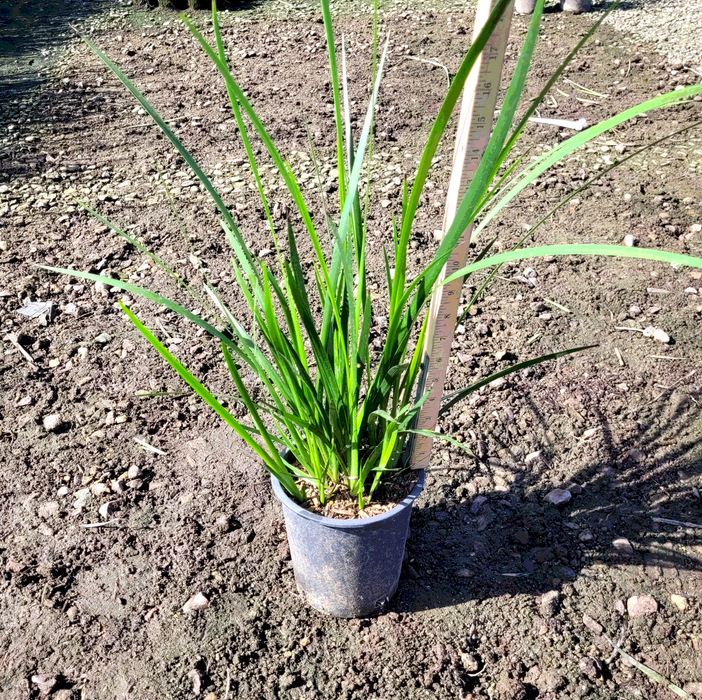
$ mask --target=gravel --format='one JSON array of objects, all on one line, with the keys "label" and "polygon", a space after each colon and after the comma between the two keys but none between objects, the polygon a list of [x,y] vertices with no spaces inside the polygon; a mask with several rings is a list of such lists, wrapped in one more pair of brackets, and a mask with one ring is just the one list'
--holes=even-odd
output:
[{"label": "gravel", "polygon": [[672,61],[679,61],[686,66],[702,73],[702,43],[699,38],[702,34],[702,3],[698,0],[635,0],[631,2],[623,2],[605,21],[620,31],[631,33],[634,37],[650,42],[655,45],[657,52],[665,56]]}]

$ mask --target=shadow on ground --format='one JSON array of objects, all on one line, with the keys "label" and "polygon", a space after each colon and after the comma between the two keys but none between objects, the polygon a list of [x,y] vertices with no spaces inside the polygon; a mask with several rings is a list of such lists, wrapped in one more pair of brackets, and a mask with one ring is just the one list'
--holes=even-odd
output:
[{"label": "shadow on ground", "polygon": [[[617,568],[623,577],[643,571],[654,577],[702,578],[702,560],[690,546],[698,543],[701,530],[675,522],[702,525],[702,503],[698,486],[702,480],[702,407],[697,394],[683,395],[674,390],[661,392],[661,399],[646,406],[631,408],[627,413],[638,430],[618,440],[608,420],[602,415],[595,436],[577,439],[568,459],[583,461],[578,454],[588,440],[600,440],[597,460],[587,462],[568,483],[543,485],[554,455],[544,450],[532,466],[519,468],[503,464],[481,464],[469,479],[454,479],[450,486],[453,491],[435,505],[415,509],[407,546],[408,556],[397,596],[391,605],[393,611],[406,612],[449,607],[465,602],[521,593],[539,595],[578,578],[586,568],[601,566]],[[550,489],[559,485],[570,490],[572,499],[559,507],[544,500]],[[510,488],[487,490],[496,480],[511,483]],[[543,416],[532,403],[531,409],[543,422]]]}]

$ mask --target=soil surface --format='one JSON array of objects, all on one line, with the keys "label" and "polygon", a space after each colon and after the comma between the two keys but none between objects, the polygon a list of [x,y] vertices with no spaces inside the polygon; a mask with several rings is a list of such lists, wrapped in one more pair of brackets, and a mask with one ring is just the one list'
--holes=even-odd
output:
[{"label": "soil surface", "polygon": [[[97,3],[70,4],[29,41],[6,41],[0,82],[0,495],[0,695],[4,699],[54,698],[378,700],[673,698],[673,693],[613,652],[612,642],[689,693],[702,697],[702,285],[701,272],[646,262],[557,258],[503,267],[457,331],[446,392],[519,361],[561,349],[596,343],[595,349],[530,369],[481,390],[447,414],[439,429],[469,445],[477,460],[452,447],[436,446],[425,489],[414,511],[401,584],[386,613],[368,620],[328,620],[305,606],[295,586],[281,514],[265,472],[245,447],[185,387],[130,324],[116,302],[123,300],[217,393],[232,394],[217,345],[174,316],[120,290],[48,273],[39,264],[97,271],[183,298],[147,257],[81,210],[75,199],[85,201],[148,246],[198,288],[205,272],[236,311],[240,308],[217,215],[187,168],[122,87],[67,27],[77,21],[147,95],[218,185],[252,247],[262,256],[273,247],[220,81],[173,13]],[[277,3],[222,14],[233,69],[286,158],[305,184],[316,223],[323,224],[305,129],[309,127],[329,202],[335,198],[333,117],[322,26],[316,8]],[[391,249],[391,215],[400,208],[402,178],[411,177],[448,82],[443,68],[407,57],[431,59],[454,73],[470,40],[473,10],[415,8],[384,13],[380,33],[391,32],[391,49],[377,116],[369,247],[377,316],[371,343],[382,347],[384,291],[382,245]],[[642,153],[580,193],[539,228],[534,242],[620,242],[630,233],[639,245],[702,255],[702,133],[692,128]],[[698,75],[657,55],[651,47],[605,25],[584,49],[541,106],[540,116],[597,121],[657,94],[700,80]],[[702,102],[642,116],[600,137],[546,175],[483,232],[505,250],[558,201],[623,154],[702,119]],[[352,112],[359,127],[366,106],[372,36],[367,6],[343,5],[335,22],[347,45]],[[525,96],[532,98],[596,15],[568,16],[547,12]],[[441,221],[454,137],[450,128],[418,215],[410,262],[415,270],[433,254]],[[531,124],[517,150],[530,158],[573,133]],[[514,68],[527,20],[514,17],[506,74]],[[289,204],[271,169],[265,183],[278,212]],[[52,309],[35,320],[17,313],[28,302],[52,302]],[[665,344],[625,326],[662,328],[671,338]],[[463,289],[466,303],[486,277],[476,274]],[[207,13],[193,15],[206,30]]]}]

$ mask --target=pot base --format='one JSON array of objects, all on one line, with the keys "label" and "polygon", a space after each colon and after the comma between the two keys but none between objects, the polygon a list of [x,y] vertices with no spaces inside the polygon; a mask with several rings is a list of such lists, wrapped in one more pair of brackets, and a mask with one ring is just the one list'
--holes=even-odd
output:
[{"label": "pot base", "polygon": [[311,513],[297,504],[285,493],[277,480],[273,479],[273,491],[283,507],[290,550],[297,586],[311,607],[323,613],[342,618],[364,617],[382,612],[396,591],[400,576],[412,505],[423,489],[424,473],[419,471],[418,480],[412,491],[401,503],[386,513],[366,519],[342,520],[328,518]]}]

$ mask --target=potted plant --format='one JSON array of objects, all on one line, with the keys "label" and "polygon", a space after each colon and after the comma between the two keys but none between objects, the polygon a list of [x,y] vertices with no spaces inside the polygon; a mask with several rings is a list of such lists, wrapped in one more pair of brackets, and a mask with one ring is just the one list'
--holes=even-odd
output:
[{"label": "potted plant", "polygon": [[[206,282],[198,303],[208,304],[208,314],[195,314],[177,302],[130,283],[75,270],[47,268],[55,272],[108,283],[160,304],[190,320],[220,342],[224,361],[249,418],[239,420],[165,346],[131,309],[122,306],[129,319],[192,389],[254,450],[272,476],[274,492],[283,505],[297,583],[313,607],[337,616],[361,616],[380,610],[394,592],[399,579],[411,506],[423,487],[423,472],[408,477],[403,455],[424,396],[415,394],[421,372],[427,303],[438,284],[443,266],[469,224],[480,218],[474,237],[514,197],[545,170],[594,137],[636,115],[680,102],[702,91],[702,86],[689,87],[645,102],[565,140],[518,172],[519,160],[512,162],[509,154],[529,118],[576,52],[607,14],[583,37],[517,123],[515,115],[538,34],[544,2],[538,1],[515,71],[481,165],[428,267],[408,280],[407,255],[415,217],[436,150],[470,70],[511,0],[499,0],[456,73],[431,129],[412,186],[405,184],[399,221],[392,229],[393,249],[384,255],[389,306],[381,353],[373,354],[368,350],[374,310],[367,283],[366,219],[369,199],[359,186],[371,138],[374,111],[387,53],[387,43],[373,72],[372,90],[363,126],[355,141],[349,114],[345,69],[339,74],[328,0],[322,0],[334,100],[338,178],[338,214],[325,216],[328,238],[318,232],[296,179],[227,66],[215,4],[211,17],[216,45],[212,47],[186,16],[181,17],[222,75],[270,229],[277,259],[269,265],[250,251],[235,221],[209,179],[164,121],[132,83],[102,51],[85,41],[130,91],[180,153],[214,201],[233,252],[233,273],[251,319],[247,324],[227,307],[214,286]],[[521,258],[581,254],[638,257],[702,267],[702,260],[656,250],[586,244],[523,248],[533,228],[514,250],[494,256],[488,243],[474,261],[445,281]],[[294,212],[279,230],[263,188],[245,117],[274,163],[288,191]],[[499,376],[578,350],[574,348],[524,362],[486,378],[448,397],[443,410]],[[130,235],[92,212],[190,290],[172,269]],[[313,264],[304,269],[298,249],[301,234],[313,251]],[[376,505],[382,486],[394,489],[393,507]],[[246,386],[240,367],[255,375],[260,399]],[[454,443],[449,436],[423,432]],[[336,518],[339,509],[354,517]]]}]

